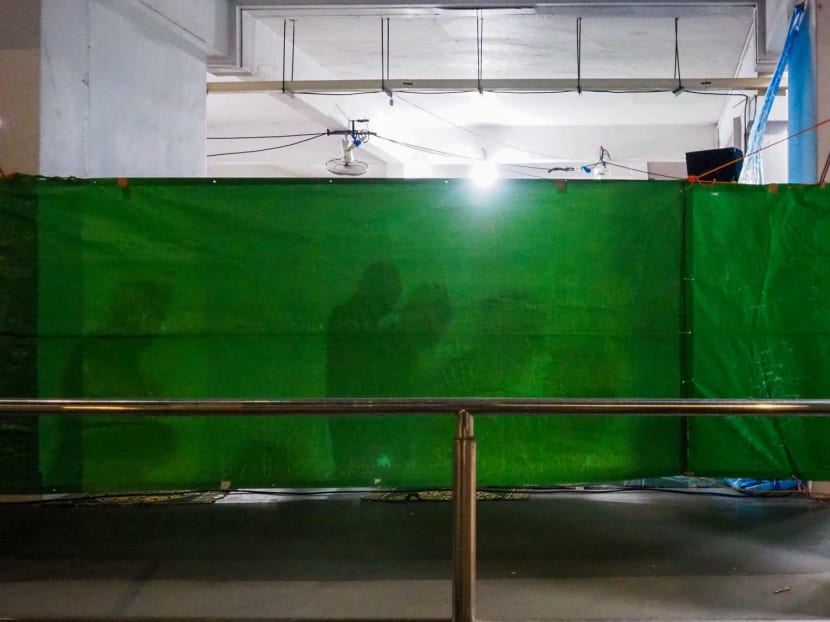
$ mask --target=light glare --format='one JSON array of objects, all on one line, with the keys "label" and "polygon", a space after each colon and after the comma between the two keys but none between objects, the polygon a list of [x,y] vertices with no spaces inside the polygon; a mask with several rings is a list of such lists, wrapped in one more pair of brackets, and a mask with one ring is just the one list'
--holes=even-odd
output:
[{"label": "light glare", "polygon": [[470,177],[473,183],[478,187],[482,189],[492,187],[498,179],[498,170],[496,166],[492,161],[487,160],[483,160],[475,163],[472,168]]}]

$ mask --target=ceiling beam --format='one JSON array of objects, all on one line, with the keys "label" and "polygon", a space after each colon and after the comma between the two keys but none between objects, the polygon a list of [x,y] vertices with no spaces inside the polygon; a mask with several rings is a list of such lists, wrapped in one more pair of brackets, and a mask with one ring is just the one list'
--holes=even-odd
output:
[{"label": "ceiling beam", "polygon": [[[399,91],[445,92],[454,91],[515,91],[539,93],[552,92],[611,92],[617,91],[634,93],[655,91],[670,92],[677,90],[678,82],[674,79],[582,79],[562,79],[442,79],[406,80],[392,78],[382,83],[379,79],[294,81],[252,80],[228,82],[207,82],[208,94],[283,91],[296,94],[315,93],[385,92],[389,94]],[[698,91],[765,91],[769,85],[769,77],[753,78],[684,78],[682,84],[684,89]],[[786,86],[782,86],[781,92],[786,92]]]},{"label": "ceiling beam", "polygon": [[336,10],[349,9],[359,12],[370,12],[386,9],[432,8],[441,11],[480,9],[530,9],[542,13],[552,10],[599,9],[606,11],[641,9],[661,10],[667,8],[677,9],[712,10],[755,8],[760,3],[767,0],[571,0],[546,0],[542,2],[523,0],[477,0],[473,2],[466,0],[446,0],[439,2],[432,0],[373,0],[369,2],[357,2],[353,0],[293,0],[289,2],[277,0],[230,0],[237,9],[254,11],[271,10],[283,13],[290,13],[297,10]]}]

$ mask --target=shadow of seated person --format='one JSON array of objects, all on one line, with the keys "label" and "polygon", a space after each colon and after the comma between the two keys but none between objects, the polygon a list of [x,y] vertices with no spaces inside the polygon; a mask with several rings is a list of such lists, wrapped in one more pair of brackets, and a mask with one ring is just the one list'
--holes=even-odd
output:
[{"label": "shadow of seated person", "polygon": [[[401,295],[401,280],[397,269],[388,262],[375,262],[365,269],[352,296],[345,302],[334,309],[327,324],[327,379],[326,392],[328,397],[376,397],[396,394],[396,388],[386,383],[391,352],[390,333],[382,327],[389,319]],[[378,469],[383,470],[385,466],[384,438],[380,432],[384,426],[371,417],[333,416],[330,422],[333,455],[340,484],[366,484],[372,482]]]},{"label": "shadow of seated person", "polygon": [[[145,367],[144,355],[162,333],[171,295],[170,285],[151,281],[135,281],[120,284],[114,291],[104,325],[93,334],[84,337],[71,356],[63,375],[63,397],[146,399],[165,397],[163,382]],[[87,491],[149,485],[150,475],[175,449],[168,420],[139,416],[102,416],[88,417],[60,416],[57,422],[58,442],[55,478],[57,487]]]}]

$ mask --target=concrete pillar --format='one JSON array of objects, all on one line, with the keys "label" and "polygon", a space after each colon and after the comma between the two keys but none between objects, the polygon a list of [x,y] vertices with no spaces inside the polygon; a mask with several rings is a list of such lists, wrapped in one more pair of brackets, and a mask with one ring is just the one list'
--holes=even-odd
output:
[{"label": "concrete pillar", "polygon": [[37,173],[39,157],[39,121],[38,114],[40,95],[40,24],[41,18],[40,3],[32,0],[0,0],[0,167],[7,174],[12,172]]},{"label": "concrete pillar", "polygon": [[197,0],[0,0],[0,147],[0,166],[7,172],[39,173],[47,176],[118,177],[156,176],[160,177],[201,176],[205,175],[206,69],[209,31],[215,26]]}]

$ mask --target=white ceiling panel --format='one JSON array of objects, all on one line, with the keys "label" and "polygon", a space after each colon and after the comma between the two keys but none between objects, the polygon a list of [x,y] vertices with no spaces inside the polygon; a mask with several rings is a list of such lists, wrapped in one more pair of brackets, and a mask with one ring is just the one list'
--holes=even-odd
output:
[{"label": "white ceiling panel", "polygon": [[[403,176],[417,169],[429,177],[463,170],[484,151],[505,165],[522,164],[545,165],[590,163],[602,143],[617,157],[641,167],[647,162],[682,162],[685,152],[717,146],[716,124],[723,114],[729,117],[743,113],[742,100],[708,95],[657,93],[570,93],[548,94],[466,93],[439,94],[395,93],[393,107],[384,93],[337,96],[272,93],[211,94],[208,109],[209,135],[246,136],[299,133],[344,128],[349,119],[370,118],[370,128],[386,137],[446,151],[460,157],[430,155],[376,139],[358,153],[370,166],[370,175]],[[755,12],[750,3],[696,3],[589,3],[484,11],[483,78],[574,78],[576,74],[576,17],[582,14],[582,78],[673,78],[676,14],[678,18],[681,73],[686,78],[734,78],[743,54],[753,52],[750,39]],[[476,78],[476,11],[444,10],[418,4],[388,8],[359,6],[309,7],[262,6],[243,12],[241,46],[244,65],[255,79],[280,79],[313,80],[380,79],[381,70],[381,16],[390,19],[390,77],[401,79]],[[325,176],[324,160],[337,154],[337,139],[332,137],[285,149],[212,158],[208,165],[213,174],[258,174],[280,176]],[[209,141],[209,152],[255,149],[287,140]]]}]

